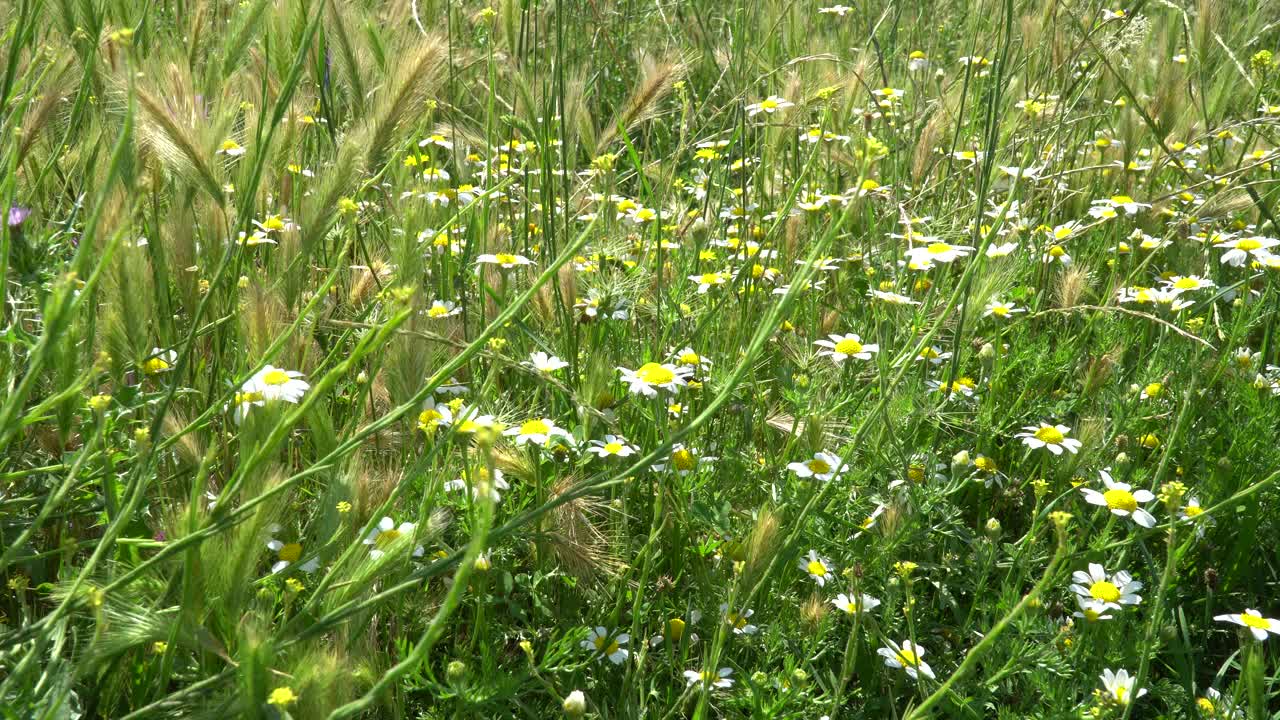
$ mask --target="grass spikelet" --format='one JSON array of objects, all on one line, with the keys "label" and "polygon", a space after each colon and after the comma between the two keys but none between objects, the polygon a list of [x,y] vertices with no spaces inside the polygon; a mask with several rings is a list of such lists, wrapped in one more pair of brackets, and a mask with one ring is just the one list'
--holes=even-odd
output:
[{"label": "grass spikelet", "polygon": [[655,117],[659,111],[659,105],[670,93],[674,85],[686,72],[687,67],[684,61],[678,58],[658,59],[645,55],[638,62],[641,78],[609,124],[600,131],[595,147],[595,154],[605,152],[618,136],[620,129],[629,133],[641,124]]},{"label": "grass spikelet", "polygon": [[[177,115],[163,100],[143,88],[136,88],[134,92],[140,110],[139,129],[140,140],[156,155],[168,170],[183,181],[201,189],[215,202],[222,202],[222,184],[210,161],[212,150],[203,146],[194,129]],[[181,102],[189,99],[180,95],[176,101]]]},{"label": "grass spikelet", "polygon": [[365,157],[368,168],[380,167],[386,159],[397,134],[429,100],[442,79],[444,66],[447,56],[445,43],[433,36],[402,48],[393,53],[396,57],[391,75],[375,95],[365,127],[361,134],[361,140],[367,147]]}]

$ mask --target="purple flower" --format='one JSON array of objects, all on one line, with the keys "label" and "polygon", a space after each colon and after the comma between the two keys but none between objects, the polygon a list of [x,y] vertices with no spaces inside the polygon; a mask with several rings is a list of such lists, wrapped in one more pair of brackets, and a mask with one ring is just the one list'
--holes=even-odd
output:
[{"label": "purple flower", "polygon": [[30,209],[21,207],[16,205],[11,205],[8,210],[7,217],[7,223],[10,228],[16,228],[20,227],[31,213]]}]

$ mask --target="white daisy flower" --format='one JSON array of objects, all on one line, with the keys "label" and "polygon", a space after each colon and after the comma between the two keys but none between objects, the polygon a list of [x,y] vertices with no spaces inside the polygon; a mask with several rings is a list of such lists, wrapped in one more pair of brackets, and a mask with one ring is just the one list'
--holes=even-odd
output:
[{"label": "white daisy flower", "polygon": [[608,433],[603,440],[592,440],[587,450],[602,458],[613,457],[629,457],[638,451],[624,439]]},{"label": "white daisy flower", "polygon": [[1149,529],[1155,525],[1155,519],[1149,512],[1142,508],[1141,504],[1149,502],[1155,497],[1149,490],[1141,489],[1134,492],[1129,484],[1115,482],[1106,468],[1100,472],[1106,490],[1102,492],[1086,487],[1080,488],[1087,503],[1109,508],[1112,513],[1120,517],[1131,517],[1136,524]]},{"label": "white daisy flower", "polygon": [[430,319],[441,319],[458,315],[463,311],[461,307],[450,301],[442,301],[437,299],[433,301],[430,307],[422,312]]},{"label": "white daisy flower", "polygon": [[1001,244],[993,243],[986,248],[985,255],[989,258],[995,258],[1008,256],[1017,249],[1018,244],[1013,242]]},{"label": "white daisy flower", "polygon": [[880,600],[864,593],[859,596],[848,595],[841,592],[830,602],[838,609],[848,614],[854,614],[871,611],[881,604]]},{"label": "white daisy flower", "polygon": [[274,401],[279,400],[296,404],[310,387],[308,383],[301,379],[304,375],[300,372],[284,370],[268,364],[261,369],[244,384],[241,392],[258,392],[265,401]]},{"label": "white daisy flower", "polygon": [[871,513],[859,523],[859,529],[854,535],[855,538],[861,536],[866,531],[876,526],[878,519],[886,510],[887,506],[882,503],[878,503]]},{"label": "white daisy flower", "polygon": [[[362,544],[370,546],[370,556],[374,559],[382,558],[389,548],[402,539],[411,538],[415,529],[415,523],[403,522],[398,527],[392,518],[384,516],[376,527],[372,529]],[[417,545],[412,552],[412,557],[421,557],[425,551],[422,545]]]},{"label": "white daisy flower", "polygon": [[428,397],[423,409],[418,416],[418,429],[429,434],[434,432],[440,428],[449,426],[453,421],[453,413],[451,407],[444,403],[437,403],[433,397]]},{"label": "white daisy flower", "polygon": [[534,418],[524,422],[518,426],[513,426],[502,432],[505,436],[514,437],[516,445],[523,445],[529,443],[539,446],[544,446],[549,444],[552,438],[566,438],[570,435],[565,429],[558,427],[551,418]]},{"label": "white daisy flower", "polygon": [[912,680],[917,680],[921,675],[934,680],[935,676],[929,665],[921,659],[925,652],[924,648],[914,644],[909,640],[904,640],[901,645],[891,640],[887,640],[888,645],[877,650],[877,654],[884,658],[884,663],[887,667],[903,669]]},{"label": "white daisy flower", "polygon": [[983,317],[995,317],[1002,320],[1009,320],[1013,315],[1026,312],[1025,308],[1019,308],[1013,303],[1004,302],[997,299],[993,299],[987,303],[984,309]]},{"label": "white daisy flower", "polygon": [[1055,455],[1061,455],[1064,449],[1075,454],[1083,444],[1078,440],[1066,437],[1071,430],[1067,425],[1053,425],[1042,422],[1039,426],[1027,426],[1023,428],[1024,432],[1016,434],[1015,437],[1022,439],[1024,444],[1033,449],[1046,448]]},{"label": "white daisy flower", "polygon": [[1214,617],[1214,621],[1229,622],[1249,629],[1254,638],[1260,641],[1267,640],[1268,633],[1280,635],[1280,620],[1263,617],[1259,611],[1252,609],[1247,609],[1242,613],[1218,615]]},{"label": "white daisy flower", "polygon": [[1100,603],[1104,609],[1121,610],[1123,606],[1140,604],[1142,598],[1135,593],[1143,588],[1143,584],[1133,579],[1127,571],[1120,571],[1108,576],[1103,566],[1096,563],[1090,563],[1087,571],[1075,571],[1072,576],[1073,582],[1069,588],[1078,595],[1083,608],[1084,603]]},{"label": "white daisy flower", "polygon": [[974,248],[970,246],[960,245],[954,245],[940,241],[936,241],[923,246],[911,248],[904,253],[909,260],[925,260],[938,263],[949,263],[959,258],[964,257],[973,252]]},{"label": "white daisy flower", "polygon": [[1114,618],[1110,611],[1107,604],[1101,601],[1087,600],[1082,597],[1077,597],[1079,608],[1080,609],[1072,613],[1073,617],[1079,618],[1089,622],[1096,622],[1110,620]]},{"label": "white daisy flower", "polygon": [[1141,697],[1147,693],[1147,689],[1140,689],[1134,692],[1133,687],[1136,678],[1130,676],[1126,670],[1122,669],[1116,672],[1109,669],[1104,669],[1101,679],[1107,695],[1121,705],[1126,706],[1135,698]]},{"label": "white daisy flower", "polygon": [[[697,448],[689,448],[681,443],[676,443],[672,446],[669,461],[656,463],[651,468],[656,472],[662,472],[669,467],[682,477],[688,476],[702,466],[712,464],[719,458],[710,456],[703,456]],[[670,406],[667,411],[671,412]]]},{"label": "white daisy flower", "polygon": [[527,266],[535,264],[533,261],[523,256],[509,253],[500,253],[496,254],[480,254],[475,261],[479,264],[494,264],[498,265],[503,269],[511,269],[520,266]]},{"label": "white daisy flower", "polygon": [[602,626],[598,626],[590,630],[587,639],[581,642],[581,647],[592,652],[597,661],[607,659],[614,664],[618,665],[625,661],[629,655],[629,651],[622,646],[629,642],[629,636],[626,632],[614,636]]},{"label": "white daisy flower", "polygon": [[699,683],[703,683],[716,688],[728,688],[732,686],[734,682],[730,676],[733,672],[731,668],[725,667],[720,669],[716,672],[687,670],[683,673],[687,681],[689,687]]},{"label": "white daisy flower", "polygon": [[732,630],[735,635],[752,635],[758,632],[758,627],[748,621],[753,616],[754,611],[750,609],[745,610],[741,612],[733,612],[728,610],[728,605],[721,603],[720,610],[725,622],[731,626]]},{"label": "white daisy flower", "polygon": [[[272,565],[271,570],[273,574],[280,572],[299,561],[303,551],[303,546],[299,543],[286,543],[273,537],[282,530],[278,524],[273,524],[269,529],[273,536],[266,544],[269,549],[276,554],[277,559]],[[297,567],[307,573],[313,573],[319,566],[319,559],[313,557]]]},{"label": "white daisy flower", "polygon": [[799,568],[806,573],[822,588],[825,584],[832,572],[831,564],[829,560],[818,555],[816,551],[811,549],[805,557],[801,557],[798,562]]},{"label": "white daisy flower", "polygon": [[1235,239],[1217,245],[1216,248],[1228,250],[1219,260],[1236,268],[1244,265],[1246,259],[1251,255],[1256,259],[1262,259],[1271,255],[1270,249],[1280,244],[1280,240],[1259,236],[1253,236]]},{"label": "white daisy flower", "polygon": [[863,343],[857,334],[831,334],[829,338],[815,341],[814,344],[825,349],[818,352],[818,356],[829,356],[836,365],[842,364],[844,360],[850,357],[862,360],[870,360],[873,354],[879,352],[878,344],[870,343]]},{"label": "white daisy flower", "polygon": [[525,366],[530,367],[544,374],[551,374],[570,365],[569,363],[553,355],[549,355],[544,352],[539,351],[531,354],[529,360],[520,363]]},{"label": "white daisy flower", "polygon": [[172,370],[177,361],[177,353],[173,350],[168,350],[156,347],[152,349],[150,356],[143,362],[142,368],[147,375],[154,375],[168,372]]},{"label": "white daisy flower", "polygon": [[838,479],[849,468],[836,455],[823,451],[814,454],[812,458],[804,462],[793,462],[787,465],[788,469],[795,473],[798,477],[806,479],[811,478],[824,482]]},{"label": "white daisy flower", "polygon": [[692,375],[692,369],[668,363],[660,363],[649,362],[634,370],[618,367],[622,382],[628,384],[630,392],[652,398],[657,396],[659,388],[671,394],[677,393],[680,387],[687,385],[687,378]]},{"label": "white daisy flower", "polygon": [[775,95],[771,95],[764,100],[746,106],[746,110],[749,116],[754,116],[761,113],[772,114],[781,110],[792,107],[794,104],[779,96]]}]

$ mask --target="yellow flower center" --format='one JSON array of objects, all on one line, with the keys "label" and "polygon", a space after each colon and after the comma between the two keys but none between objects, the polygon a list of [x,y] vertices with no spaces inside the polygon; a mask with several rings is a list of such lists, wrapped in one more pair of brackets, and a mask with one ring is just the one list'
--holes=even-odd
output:
[{"label": "yellow flower center", "polygon": [[287,373],[281,370],[276,369],[265,373],[262,377],[262,381],[267,384],[273,386],[282,385],[288,382],[290,378]]},{"label": "yellow flower center", "polygon": [[1037,430],[1034,435],[1035,438],[1047,444],[1061,444],[1065,438],[1064,434],[1054,427],[1046,426]]},{"label": "yellow flower center", "polygon": [[774,110],[778,108],[778,104],[775,100],[767,99],[761,102],[760,105],[761,109],[768,111]]},{"label": "yellow flower center", "polygon": [[919,665],[919,659],[913,651],[909,649],[903,648],[898,651],[897,655],[899,659],[903,664],[913,667]]},{"label": "yellow flower center", "polygon": [[432,318],[437,318],[445,316],[449,313],[449,308],[443,305],[434,305],[428,309],[427,315]]},{"label": "yellow flower center", "polygon": [[1130,196],[1124,195],[1118,195],[1111,198],[1112,203],[1117,205],[1121,205],[1130,204],[1134,202]]},{"label": "yellow flower center", "polygon": [[160,358],[156,357],[145,361],[144,366],[144,371],[148,374],[157,374],[171,368],[168,362]]},{"label": "yellow flower center", "polygon": [[1199,287],[1199,283],[1196,279],[1184,277],[1176,281],[1173,285],[1175,288],[1185,290],[1195,289]]},{"label": "yellow flower center", "polygon": [[402,533],[397,529],[383,530],[375,537],[375,543],[378,548],[384,549],[400,538]]},{"label": "yellow flower center", "polygon": [[997,470],[997,464],[989,458],[984,456],[978,456],[974,461],[975,466],[981,471],[991,473]]},{"label": "yellow flower center", "polygon": [[834,349],[836,352],[846,355],[854,355],[863,352],[863,345],[858,341],[851,338],[846,338],[835,344]]},{"label": "yellow flower center", "polygon": [[302,551],[302,545],[298,543],[289,543],[282,546],[278,552],[278,556],[280,560],[291,563],[295,562],[300,558]]},{"label": "yellow flower center", "polygon": [[1113,603],[1119,600],[1121,596],[1120,589],[1114,584],[1106,580],[1092,583],[1089,589],[1090,595],[1095,599],[1100,601]]},{"label": "yellow flower center", "polygon": [[1004,305],[997,305],[992,307],[992,314],[998,317],[1005,317],[1009,315],[1009,308]]},{"label": "yellow flower center", "polygon": [[683,354],[679,357],[679,361],[683,364],[690,365],[695,365],[699,364],[701,359],[700,356],[693,352],[688,352]]},{"label": "yellow flower center", "polygon": [[819,458],[815,458],[810,460],[807,464],[808,469],[815,474],[825,474],[831,471],[830,465],[825,461]]},{"label": "yellow flower center", "polygon": [[523,423],[520,428],[520,435],[546,434],[550,430],[549,426],[543,421],[539,419],[534,419]]},{"label": "yellow flower center", "polygon": [[507,253],[498,253],[495,257],[498,262],[504,265],[513,264],[517,261],[514,255]]},{"label": "yellow flower center", "polygon": [[1102,494],[1109,508],[1114,509],[1123,510],[1131,512],[1137,509],[1138,505],[1136,498],[1132,493],[1126,490],[1118,489],[1111,489]]},{"label": "yellow flower center", "polygon": [[668,634],[672,640],[680,640],[683,634],[686,624],[681,618],[673,618],[668,623]]},{"label": "yellow flower center", "polygon": [[1144,391],[1148,397],[1158,397],[1162,392],[1163,388],[1162,383],[1149,383],[1144,389]]},{"label": "yellow flower center", "polygon": [[1187,517],[1195,517],[1200,515],[1205,511],[1200,505],[1188,505],[1184,508],[1184,512]]},{"label": "yellow flower center", "polygon": [[678,470],[685,471],[692,470],[696,465],[696,460],[691,452],[687,449],[682,449],[675,451],[672,455],[672,463]]},{"label": "yellow flower center", "polygon": [[1237,249],[1248,251],[1257,250],[1262,246],[1260,241],[1252,238],[1247,238],[1239,241],[1236,245]]},{"label": "yellow flower center", "polygon": [[807,570],[809,574],[818,577],[824,577],[827,573],[827,569],[821,561],[813,560],[807,564]]},{"label": "yellow flower center", "polygon": [[946,243],[932,243],[927,246],[928,253],[932,255],[940,255],[952,251],[952,246]]},{"label": "yellow flower center", "polygon": [[1258,629],[1270,629],[1270,623],[1264,618],[1246,613],[1242,613],[1240,617],[1243,624],[1248,627]]},{"label": "yellow flower center", "polygon": [[636,377],[649,384],[662,385],[672,382],[675,378],[674,373],[670,370],[657,363],[650,362],[639,368],[635,373]]},{"label": "yellow flower center", "polygon": [[1053,245],[1049,250],[1049,256],[1057,258],[1064,256],[1066,253],[1065,249],[1059,245]]},{"label": "yellow flower center", "polygon": [[623,449],[623,445],[620,443],[615,441],[613,442],[606,443],[603,447],[606,452],[610,454],[617,454]]}]

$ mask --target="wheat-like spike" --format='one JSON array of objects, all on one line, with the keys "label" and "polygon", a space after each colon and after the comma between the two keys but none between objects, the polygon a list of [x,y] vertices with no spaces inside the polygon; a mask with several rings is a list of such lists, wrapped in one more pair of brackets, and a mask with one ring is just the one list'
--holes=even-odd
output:
[{"label": "wheat-like spike", "polygon": [[608,127],[602,131],[596,144],[596,154],[600,153],[611,144],[621,130],[629,132],[639,125],[657,115],[657,106],[671,91],[676,83],[686,72],[686,63],[680,58],[655,63],[651,66]]},{"label": "wheat-like spike", "polygon": [[142,118],[144,122],[140,126],[144,138],[160,159],[172,170],[192,183],[201,187],[217,202],[223,202],[222,185],[204,156],[199,150],[189,128],[182,127],[179,123],[158,100],[145,90],[136,87],[135,94],[139,106],[144,112]]},{"label": "wheat-like spike", "polygon": [[405,53],[406,61],[398,65],[398,70],[376,98],[369,128],[368,150],[366,155],[368,167],[377,167],[384,161],[396,131],[414,112],[418,110],[438,85],[447,56],[444,43],[434,37],[422,42]]}]

